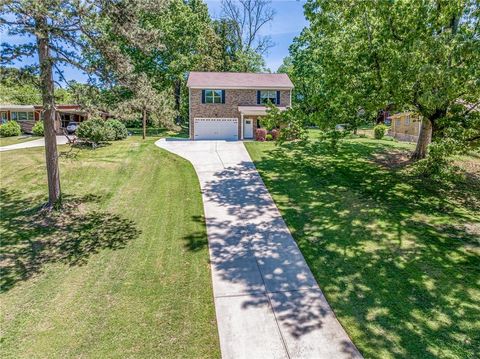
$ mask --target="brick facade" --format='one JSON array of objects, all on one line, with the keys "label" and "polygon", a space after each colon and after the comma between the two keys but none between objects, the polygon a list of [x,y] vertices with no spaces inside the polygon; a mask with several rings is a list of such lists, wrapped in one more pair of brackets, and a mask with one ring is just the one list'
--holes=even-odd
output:
[{"label": "brick facade", "polygon": [[[238,106],[257,106],[257,89],[225,89],[225,104],[202,104],[202,89],[189,89],[189,118],[190,138],[194,139],[194,129],[193,122],[194,118],[238,118],[238,138],[241,138],[241,115],[238,110]],[[280,90],[280,106],[290,106],[290,94],[291,90]],[[244,115],[244,118],[253,119],[254,121],[254,136],[257,123],[257,116],[252,116]]]}]

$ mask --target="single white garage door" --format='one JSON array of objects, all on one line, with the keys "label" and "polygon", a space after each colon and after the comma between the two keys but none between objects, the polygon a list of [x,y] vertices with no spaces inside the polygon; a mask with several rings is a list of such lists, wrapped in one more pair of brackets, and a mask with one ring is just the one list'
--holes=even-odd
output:
[{"label": "single white garage door", "polygon": [[194,118],[194,139],[199,140],[238,140],[238,118]]}]

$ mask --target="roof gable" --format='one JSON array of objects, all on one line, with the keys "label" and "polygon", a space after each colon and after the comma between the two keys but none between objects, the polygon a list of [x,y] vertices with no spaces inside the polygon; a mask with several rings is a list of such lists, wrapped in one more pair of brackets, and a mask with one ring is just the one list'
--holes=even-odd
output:
[{"label": "roof gable", "polygon": [[188,78],[187,87],[192,88],[239,89],[245,88],[270,89],[291,89],[294,87],[287,74],[282,73],[278,74],[266,73],[245,73],[223,72],[190,72]]}]

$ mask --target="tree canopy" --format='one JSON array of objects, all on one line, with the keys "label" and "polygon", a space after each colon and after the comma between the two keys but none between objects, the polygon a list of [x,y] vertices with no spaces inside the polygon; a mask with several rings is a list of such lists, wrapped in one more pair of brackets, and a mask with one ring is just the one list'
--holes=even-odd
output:
[{"label": "tree canopy", "polygon": [[[480,13],[478,0],[444,1],[378,1],[374,2],[349,0],[342,1],[310,0],[305,5],[305,14],[310,23],[295,40],[291,47],[292,66],[289,70],[295,83],[300,106],[305,113],[310,114],[319,124],[331,126],[335,123],[354,121],[358,110],[363,109],[368,117],[373,118],[378,111],[392,104],[399,110],[408,109],[419,113],[424,119],[416,155],[417,159],[423,157],[433,132],[433,136],[445,134],[445,129],[452,126],[470,128],[477,123],[472,109],[479,105],[480,91]],[[464,120],[459,122],[459,112]]]}]

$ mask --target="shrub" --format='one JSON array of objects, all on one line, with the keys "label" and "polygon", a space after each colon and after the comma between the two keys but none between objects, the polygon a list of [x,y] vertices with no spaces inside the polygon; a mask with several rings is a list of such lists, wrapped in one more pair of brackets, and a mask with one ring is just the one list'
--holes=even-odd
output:
[{"label": "shrub", "polygon": [[453,156],[463,153],[462,142],[455,139],[449,138],[444,138],[440,141],[431,143],[428,147],[428,154],[426,158],[416,162],[413,168],[415,173],[420,176],[439,180],[450,180],[460,174],[459,167],[454,165]]},{"label": "shrub", "polygon": [[267,134],[265,138],[267,141],[272,141],[273,139],[273,138],[272,134]]},{"label": "shrub", "polygon": [[262,142],[266,140],[266,137],[267,133],[266,129],[260,128],[256,130],[256,140]]},{"label": "shrub", "polygon": [[34,135],[39,136],[44,136],[44,125],[43,121],[36,121],[33,127],[32,126],[32,131]]},{"label": "shrub", "polygon": [[0,137],[6,137],[19,136],[21,133],[21,128],[17,121],[9,121],[4,124],[0,125]]},{"label": "shrub", "polygon": [[384,124],[380,124],[374,127],[374,135],[375,139],[382,139],[384,136],[387,129],[387,126],[383,125]]},{"label": "shrub", "polygon": [[117,120],[111,119],[105,122],[106,126],[110,127],[112,131],[114,137],[110,140],[122,140],[128,137],[128,132],[126,126],[121,122]]},{"label": "shrub", "polygon": [[270,133],[272,137],[273,140],[277,140],[279,138],[280,132],[278,129],[273,129]]},{"label": "shrub", "polygon": [[139,119],[128,119],[126,120],[125,121],[125,126],[128,128],[142,128],[142,121]]},{"label": "shrub", "polygon": [[90,144],[94,147],[100,143],[110,141],[115,138],[115,133],[112,127],[106,124],[106,121],[100,118],[93,118],[89,120],[81,123],[80,124],[76,132],[77,136],[82,140]]}]

